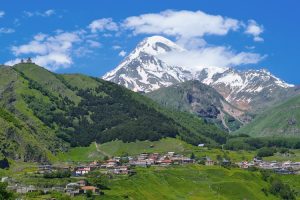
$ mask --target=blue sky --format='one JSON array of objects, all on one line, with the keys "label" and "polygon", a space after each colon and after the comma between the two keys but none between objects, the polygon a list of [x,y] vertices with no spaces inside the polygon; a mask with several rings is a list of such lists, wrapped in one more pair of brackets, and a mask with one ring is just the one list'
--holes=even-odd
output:
[{"label": "blue sky", "polygon": [[[0,63],[15,63],[16,59],[31,56],[49,69],[62,73],[82,73],[94,76],[100,76],[117,66],[126,55],[135,47],[137,43],[145,37],[153,35],[162,35],[186,47],[195,53],[202,52],[201,59],[210,60],[205,57],[213,53],[212,59],[219,61],[212,64],[223,64],[243,68],[266,68],[274,74],[289,83],[300,84],[300,53],[299,49],[300,39],[300,2],[296,0],[278,0],[274,1],[268,0],[262,1],[254,0],[248,1],[228,0],[224,1],[214,0],[191,0],[187,1],[175,0],[166,0],[162,1],[154,0],[109,0],[104,1],[88,0],[78,0],[74,1],[68,0],[29,0],[25,1],[13,0],[8,1],[0,0]],[[193,44],[197,44],[194,48]]]}]

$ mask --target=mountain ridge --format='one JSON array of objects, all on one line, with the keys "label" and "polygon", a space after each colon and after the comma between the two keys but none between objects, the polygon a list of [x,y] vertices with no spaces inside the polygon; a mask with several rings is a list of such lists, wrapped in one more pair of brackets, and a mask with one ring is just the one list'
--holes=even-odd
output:
[{"label": "mountain ridge", "polygon": [[268,109],[261,113],[251,122],[235,132],[234,134],[247,134],[253,136],[261,136],[294,137],[299,137],[300,133],[300,94],[287,100]]},{"label": "mountain ridge", "polygon": [[170,111],[161,107],[150,99],[116,84],[88,76],[71,74],[56,74],[34,64],[25,63],[9,67],[0,68],[0,127],[0,157],[8,157],[16,160],[42,162],[50,162],[58,152],[66,151],[73,146],[86,146],[95,141],[101,143],[117,139],[125,141],[146,140],[156,140],[166,137],[177,137],[195,145],[201,142],[214,145],[226,140],[227,134],[216,127],[206,123],[202,120],[189,114]]},{"label": "mountain ridge", "polygon": [[204,84],[197,80],[192,80],[181,83],[178,83],[167,87],[161,88],[152,92],[146,93],[145,95],[151,98],[158,103],[163,106],[180,111],[193,113],[211,123],[217,124],[220,127],[230,132],[235,130],[239,128],[245,122],[246,118],[245,112],[235,107],[226,101],[223,96],[219,94],[216,90],[209,86]]},{"label": "mountain ridge", "polygon": [[280,101],[298,93],[294,94],[295,86],[287,83],[278,78],[265,69],[257,70],[238,70],[233,68],[215,67],[203,67],[199,70],[191,70],[183,66],[178,66],[170,65],[161,58],[169,52],[184,51],[188,51],[173,42],[160,36],[153,36],[145,39],[137,45],[137,46],[121,63],[118,67],[104,75],[103,79],[116,83],[134,91],[150,92],[158,89],[162,87],[167,87],[173,84],[195,79],[213,87],[229,102],[241,109],[249,111],[259,112],[267,105],[265,104],[261,107],[257,106],[267,100],[272,104]]}]

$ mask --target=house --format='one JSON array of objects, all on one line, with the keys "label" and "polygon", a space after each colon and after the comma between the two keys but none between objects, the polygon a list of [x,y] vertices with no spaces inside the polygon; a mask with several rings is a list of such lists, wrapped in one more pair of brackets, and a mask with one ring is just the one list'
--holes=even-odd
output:
[{"label": "house", "polygon": [[99,165],[98,161],[94,161],[90,163],[89,162],[89,166],[94,168],[98,168],[99,166]]},{"label": "house", "polygon": [[158,160],[159,158],[159,154],[157,153],[152,153],[154,154],[150,154],[148,158],[149,160],[153,160],[154,162]]},{"label": "house", "polygon": [[106,165],[105,163],[106,168],[113,168],[117,166],[118,164],[117,160],[113,159],[109,159],[111,160],[107,160]]},{"label": "house", "polygon": [[140,160],[146,160],[148,158],[149,154],[145,153],[143,153],[139,155],[137,159]]},{"label": "house", "polygon": [[296,173],[292,170],[281,168],[283,169],[275,169],[274,172],[280,174],[286,175],[287,174],[294,174]]},{"label": "house", "polygon": [[261,158],[259,158],[255,157],[253,160],[254,163],[257,164],[263,162]]},{"label": "house", "polygon": [[80,167],[75,171],[75,175],[77,176],[81,176],[86,174],[90,172],[91,171],[91,167]]},{"label": "house", "polygon": [[205,165],[208,166],[213,166],[214,165],[214,161],[212,160],[208,157],[206,157]]},{"label": "house", "polygon": [[171,165],[173,162],[173,161],[169,159],[166,159],[159,161],[160,165],[165,166]]},{"label": "house", "polygon": [[204,147],[206,145],[204,144],[198,144],[198,147]]},{"label": "house", "polygon": [[228,166],[232,163],[230,161],[224,158],[223,159],[221,162],[221,165],[226,166]]},{"label": "house", "polygon": [[90,191],[94,194],[99,194],[100,191],[99,188],[92,186],[85,186],[81,187],[81,188],[85,194],[86,193],[88,192],[86,191]]},{"label": "house", "polygon": [[20,186],[16,188],[16,192],[18,193],[25,194],[29,192],[33,192],[38,190],[33,186],[31,185],[29,186]]},{"label": "house", "polygon": [[169,152],[168,151],[167,156],[172,157],[175,155],[175,152]]},{"label": "house", "polygon": [[183,156],[182,161],[183,164],[194,163],[194,159],[189,158],[185,157],[184,158]]},{"label": "house", "polygon": [[84,192],[82,191],[79,184],[77,183],[70,183],[66,185],[65,189],[65,193],[66,193],[71,196],[72,196],[72,197],[80,194]]},{"label": "house", "polygon": [[127,166],[122,166],[118,167],[110,171],[114,174],[121,174],[125,175],[129,174],[130,171]]},{"label": "house", "polygon": [[135,166],[143,167],[147,167],[148,165],[147,161],[145,160],[138,160],[136,161],[130,161],[130,165]]},{"label": "house", "polygon": [[249,167],[249,163],[247,161],[243,161],[239,163],[236,164],[241,168],[244,169],[248,169]]}]

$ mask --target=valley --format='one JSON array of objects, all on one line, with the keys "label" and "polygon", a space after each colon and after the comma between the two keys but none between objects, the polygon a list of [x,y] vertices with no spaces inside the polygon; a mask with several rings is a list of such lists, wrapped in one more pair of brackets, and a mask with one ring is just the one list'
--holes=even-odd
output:
[{"label": "valley", "polygon": [[[185,51],[170,41],[160,37],[152,37],[144,40],[115,70],[103,77],[111,81],[79,74],[59,74],[51,72],[30,61],[0,68],[0,138],[0,174],[2,178],[1,186],[10,198],[41,199],[216,199],[300,199],[300,187],[297,183],[299,176],[300,144],[299,133],[299,89],[280,80],[264,70],[255,71],[251,70],[242,72],[231,69],[217,69],[213,72],[206,69],[200,72],[188,72],[179,67],[169,66],[159,59],[159,53],[166,51]],[[134,73],[134,79],[123,78],[132,69],[139,69],[139,75]],[[144,63],[147,68],[147,73],[140,68]],[[240,190],[228,190],[234,186]],[[122,74],[114,79],[121,69]],[[156,72],[164,79],[160,81]]]},{"label": "valley", "polygon": [[176,0],[159,2],[134,0],[86,1],[79,0],[73,1],[30,0],[25,2],[11,0],[1,3],[0,12],[0,200],[300,200],[300,70],[299,65],[300,5],[298,1],[222,1]]},{"label": "valley", "polygon": [[[217,196],[221,199],[237,199],[241,198],[260,199],[283,199],[287,197],[293,199],[300,198],[299,186],[290,182],[291,179],[298,181],[298,164],[300,157],[300,140],[297,136],[298,116],[298,97],[292,97],[283,103],[254,114],[231,103],[215,89],[197,80],[192,80],[178,83],[146,93],[132,92],[116,84],[99,79],[78,74],[55,74],[33,63],[21,63],[12,67],[4,66],[0,69],[1,82],[0,119],[2,124],[1,135],[1,144],[0,175],[9,195],[29,199],[47,199],[51,198],[64,199],[145,199],[213,199]],[[280,184],[281,192],[272,189],[275,180]],[[147,159],[155,154],[160,156],[150,164]],[[233,185],[241,189],[235,191],[227,191]],[[284,130],[284,135],[276,132]],[[258,157],[261,162],[255,162]],[[86,185],[80,185],[83,180]]]}]

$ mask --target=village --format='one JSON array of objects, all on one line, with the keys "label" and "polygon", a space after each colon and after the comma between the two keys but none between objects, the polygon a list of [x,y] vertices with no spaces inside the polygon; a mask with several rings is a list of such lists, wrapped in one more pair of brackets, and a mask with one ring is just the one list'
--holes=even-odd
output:
[{"label": "village", "polygon": [[[101,190],[95,186],[88,183],[85,178],[88,174],[92,172],[97,171],[103,174],[114,175],[118,176],[121,175],[126,175],[128,176],[133,175],[136,173],[134,169],[137,167],[144,167],[157,166],[166,167],[172,165],[178,165],[191,164],[195,163],[195,159],[190,158],[173,152],[169,152],[165,154],[153,153],[143,153],[137,156],[131,156],[115,157],[101,161],[95,161],[86,164],[58,166],[54,165],[47,164],[38,166],[34,174],[46,178],[58,178],[57,174],[59,171],[59,178],[72,177],[79,181],[68,183],[64,186],[46,187],[38,187],[31,185],[26,185],[19,183],[13,179],[9,177],[2,177],[1,182],[8,182],[8,189],[16,193],[20,194],[24,194],[32,192],[40,191],[45,194],[54,191],[69,194],[67,195],[74,196],[89,193],[93,195],[98,195],[102,194]],[[209,165],[213,164],[212,161],[208,160]]]},{"label": "village", "polygon": [[226,159],[216,160],[216,161],[207,156],[201,159],[192,158],[193,156],[188,157],[174,152],[168,152],[164,154],[154,153],[143,153],[136,156],[127,156],[110,158],[103,161],[95,161],[84,164],[59,166],[47,164],[43,165],[39,165],[34,173],[35,175],[39,175],[45,178],[51,178],[52,174],[60,172],[60,176],[53,176],[56,178],[73,177],[76,181],[67,183],[66,185],[61,185],[50,187],[39,187],[31,185],[25,185],[16,181],[9,177],[3,177],[1,182],[8,182],[8,189],[17,193],[22,194],[38,191],[40,191],[45,194],[54,191],[64,193],[70,196],[75,196],[90,193],[93,195],[99,195],[103,194],[100,188],[89,183],[85,178],[92,172],[96,171],[106,175],[117,176],[131,176],[136,174],[135,167],[140,167],[145,168],[153,166],[154,167],[163,167],[184,165],[191,164],[201,164],[207,166],[219,165],[225,167],[238,167],[246,170],[253,168],[271,170],[279,174],[296,174],[300,169],[300,162],[295,162],[287,161],[283,162],[271,161],[264,161],[261,159],[255,158],[251,161],[244,161],[233,163]]},{"label": "village", "polygon": [[248,162],[249,161],[244,161],[236,163],[239,167],[243,169],[247,169],[255,167],[260,169],[271,170],[279,174],[296,174],[300,172],[300,162],[285,161],[281,162],[275,161],[263,161],[262,159],[254,158],[252,161]]}]

